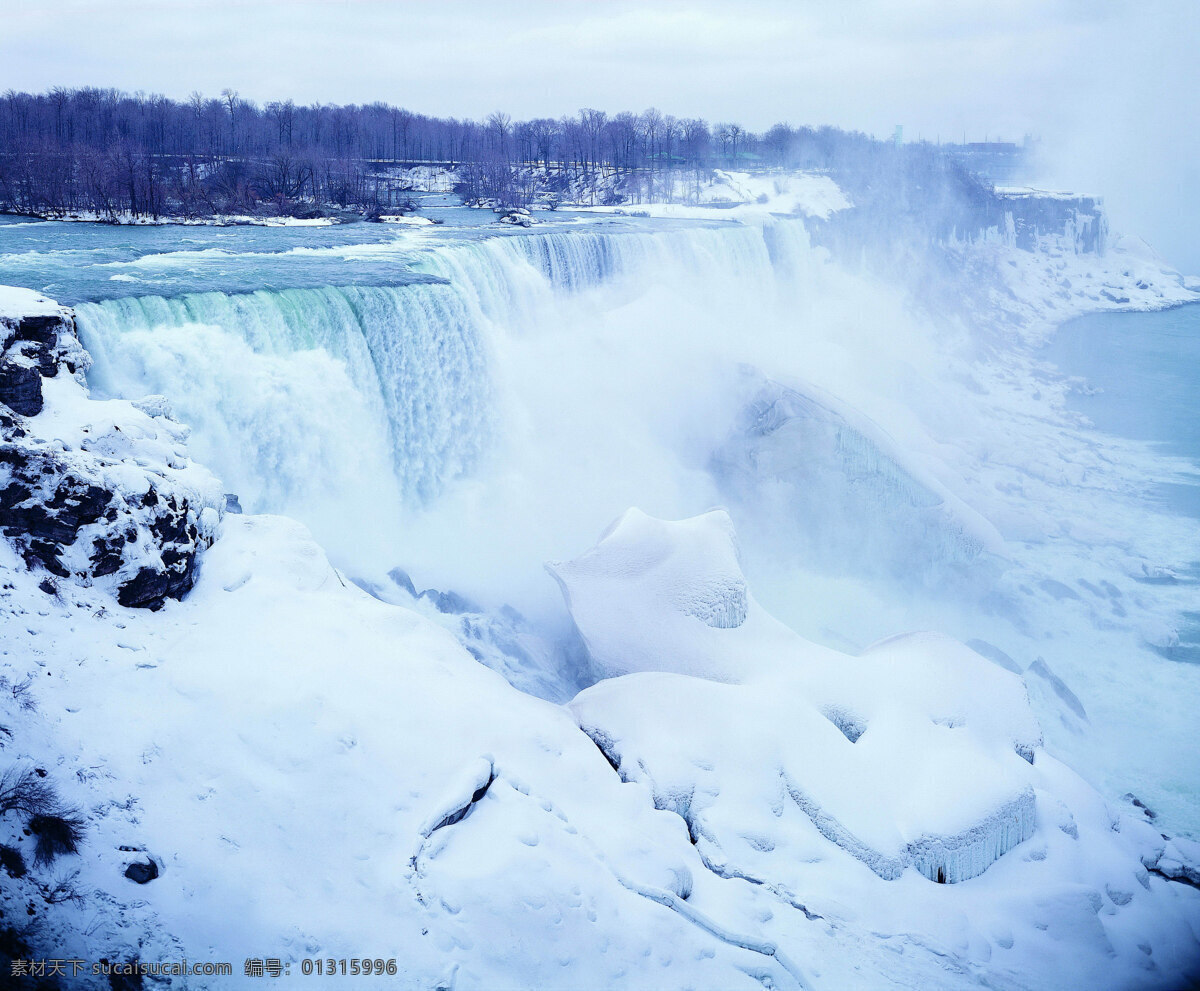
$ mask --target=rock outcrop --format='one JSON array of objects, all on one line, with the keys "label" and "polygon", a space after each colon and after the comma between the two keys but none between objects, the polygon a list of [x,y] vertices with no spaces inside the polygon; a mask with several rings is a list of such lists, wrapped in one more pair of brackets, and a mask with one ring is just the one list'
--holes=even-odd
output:
[{"label": "rock outcrop", "polygon": [[[197,554],[210,544],[225,500],[214,477],[188,460],[183,446],[188,430],[154,407],[120,401],[88,401],[83,375],[91,360],[77,338],[71,312],[29,291],[5,289],[0,297],[0,532],[14,543],[28,567],[47,571],[56,580],[111,583],[121,605],[157,609],[169,598],[180,599],[194,584]],[[52,579],[42,584],[47,593],[57,588]]]},{"label": "rock outcrop", "polygon": [[23,314],[0,311],[0,404],[23,416],[36,416],[43,408],[42,379],[56,377],[62,368],[72,375],[87,368],[88,360],[74,333],[74,323],[67,310],[54,307],[60,312],[46,311],[52,304],[35,296],[29,307],[34,312]]}]

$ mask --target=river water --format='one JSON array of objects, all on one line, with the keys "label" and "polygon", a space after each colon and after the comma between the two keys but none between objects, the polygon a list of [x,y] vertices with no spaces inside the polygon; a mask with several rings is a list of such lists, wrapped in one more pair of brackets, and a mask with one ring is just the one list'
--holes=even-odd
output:
[{"label": "river water", "polygon": [[[1045,350],[1045,357],[1079,382],[1069,395],[1070,406],[1090,419],[1096,431],[1150,443],[1161,455],[1158,478],[1148,479],[1147,498],[1168,512],[1200,520],[1200,305],[1194,304],[1153,312],[1105,312],[1080,317],[1063,325]],[[1178,642],[1158,647],[1161,654],[1172,659],[1200,664],[1200,521],[1191,544],[1178,549],[1180,565],[1174,575],[1149,576],[1147,583],[1197,584],[1195,607],[1182,613]]]}]

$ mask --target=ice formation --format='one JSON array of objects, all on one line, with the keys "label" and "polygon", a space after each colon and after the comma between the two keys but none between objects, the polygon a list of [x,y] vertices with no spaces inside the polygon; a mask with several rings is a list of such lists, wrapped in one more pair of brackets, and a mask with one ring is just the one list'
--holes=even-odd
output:
[{"label": "ice formation", "polygon": [[[948,638],[928,634],[892,638],[855,658],[810,644],[777,624],[754,603],[738,567],[731,521],[723,511],[672,524],[632,510],[614,524],[593,550],[574,561],[552,567],[592,659],[609,675],[656,672],[663,674],[611,680],[583,692],[570,704],[586,733],[603,742],[606,755],[629,777],[645,776],[660,805],[681,812],[698,844],[738,850],[745,844],[735,819],[787,796],[819,833],[889,881],[911,864],[932,880],[955,882],[974,877],[1035,831],[1032,766],[1042,740],[1020,680]],[[730,720],[730,713],[758,713],[751,726]],[[741,782],[734,796],[723,795],[717,782]]]}]

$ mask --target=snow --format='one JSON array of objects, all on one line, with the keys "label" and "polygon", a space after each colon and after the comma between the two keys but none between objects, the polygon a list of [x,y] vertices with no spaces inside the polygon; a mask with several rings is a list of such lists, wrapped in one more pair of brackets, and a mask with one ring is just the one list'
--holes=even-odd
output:
[{"label": "snow", "polygon": [[616,521],[593,551],[572,562],[548,565],[548,569],[561,585],[569,609],[594,662],[609,676],[637,671],[662,670],[657,664],[677,665],[666,669],[732,681],[739,675],[741,658],[727,657],[706,638],[685,638],[696,621],[711,629],[734,629],[746,622],[749,597],[737,561],[732,522],[724,512],[714,512],[693,520],[670,524],[651,518],[635,508]]},{"label": "snow", "polygon": [[697,190],[687,187],[671,192],[674,201],[617,206],[572,205],[572,209],[588,212],[642,216],[671,219],[727,220],[745,222],[781,214],[827,219],[834,213],[853,206],[845,194],[828,175],[804,172],[778,172],[754,173],[714,170],[711,178]]},{"label": "snow", "polygon": [[[765,767],[764,792],[784,784],[821,833],[889,880],[915,860],[934,875],[934,850],[950,851],[940,865],[950,881],[970,878],[1032,832],[1032,796],[1028,767],[1042,740],[1020,680],[949,639],[929,634],[892,638],[852,658],[802,640],[773,621],[751,599],[736,561],[731,522],[723,511],[672,524],[630,510],[582,559],[554,567],[574,620],[594,660],[605,674],[670,671],[675,677],[630,683],[619,679],[586,691],[571,704],[585,730],[598,731],[621,753],[628,744],[637,747],[637,766],[656,777],[658,747],[685,762],[737,762],[717,776],[748,780]],[[725,739],[717,730],[723,712],[759,713],[754,729],[736,723],[737,741]],[[694,796],[701,784],[672,777],[666,793]],[[851,741],[829,712],[846,714],[862,731]],[[625,725],[626,703],[646,722]],[[737,682],[737,690],[697,679]],[[815,767],[807,758],[818,751],[823,757]]]},{"label": "snow", "polygon": [[[1018,662],[995,646],[986,658],[942,634],[909,634],[858,647],[897,622],[866,584],[848,584],[846,650],[817,645],[780,623],[753,597],[730,514],[722,509],[670,522],[631,508],[580,558],[552,566],[598,681],[564,706],[518,691],[506,678],[557,699],[570,682],[540,683],[502,643],[527,635],[519,622],[440,612],[399,585],[363,592],[297,522],[271,515],[207,517],[214,537],[192,594],[152,615],[118,607],[102,582],[43,591],[6,542],[0,547],[0,673],[16,681],[33,670],[37,712],[20,710],[0,691],[0,722],[15,731],[7,756],[49,767],[64,795],[87,810],[88,836],[77,866],[90,903],[64,909],[61,948],[82,956],[211,958],[397,955],[404,986],[508,987],[1163,987],[1195,976],[1200,892],[1159,875],[1196,871],[1196,846],[1110,804],[1044,746],[1025,686],[1042,686],[1041,710],[1084,724],[1098,695],[1077,698],[1044,661]],[[229,344],[238,327],[278,327],[279,297],[264,293],[237,312],[216,293],[198,323],[145,309],[138,360],[198,384],[131,402],[87,400],[69,377],[48,383],[36,438],[94,457],[115,484],[136,492],[148,473],[172,473],[200,500],[222,497],[217,481],[188,460],[186,428],[163,418],[182,405],[203,434],[205,410],[227,416],[264,467],[361,483],[390,454],[376,393],[355,393],[350,373],[403,351],[383,379],[427,383],[439,321],[494,365],[502,410],[538,438],[540,461],[505,438],[506,471],[457,488],[441,531],[417,513],[403,518],[414,557],[425,539],[441,561],[546,546],[568,554],[572,529],[630,493],[617,468],[672,506],[747,398],[768,392],[782,431],[834,432],[834,443],[793,445],[792,478],[879,482],[885,512],[861,526],[863,559],[903,506],[919,502],[982,548],[961,567],[965,585],[1002,550],[1016,575],[1056,608],[1028,621],[1047,651],[1073,637],[1105,678],[1116,662],[1077,625],[1043,633],[1040,622],[1066,605],[1047,580],[1062,544],[1014,546],[1013,533],[1054,537],[1061,522],[1036,510],[1082,493],[1063,518],[1129,533],[1125,517],[1091,520],[1109,454],[1090,448],[1073,463],[1067,424],[1047,447],[1043,407],[1029,398],[1025,366],[950,365],[970,383],[956,390],[918,374],[926,342],[896,296],[837,270],[798,233],[759,220],[623,248],[603,238],[476,245],[429,259],[469,289],[421,294],[423,322],[399,323],[399,298],[369,293],[371,321],[328,324],[327,342],[375,332],[375,352],[292,349],[279,335],[270,354]],[[1057,313],[1184,300],[1183,283],[1131,242],[1098,259],[1049,244],[1028,258],[1001,242],[961,246],[964,256],[1001,274],[985,288],[1005,298],[1015,334],[1036,338],[1047,312],[1041,296],[1065,276],[1073,284]],[[802,292],[777,301],[805,318],[774,342],[757,306],[772,293],[769,247],[795,262]],[[802,352],[781,384],[755,373],[729,389],[684,342],[722,362]],[[406,464],[449,475],[459,455],[443,456],[412,421],[401,437]],[[659,287],[637,287],[630,272],[676,279],[678,266],[715,289],[688,304]],[[551,294],[552,277],[615,288],[610,324],[586,289],[577,307]],[[800,612],[825,613],[835,580],[775,587]],[[470,360],[446,387],[464,405],[484,404],[488,383]],[[666,463],[662,406],[685,411],[678,464]],[[746,350],[718,351],[711,326],[761,328]],[[163,873],[142,888],[121,877],[127,863],[151,858]],[[991,424],[979,430],[961,393],[977,388]],[[347,461],[310,447],[330,427]],[[587,488],[564,486],[570,444]],[[334,293],[309,293],[296,302],[345,309]],[[1160,736],[1179,739],[1176,716],[1163,714]],[[782,542],[788,513],[763,519]],[[449,430],[459,440],[477,428],[460,417]],[[764,440],[748,463],[781,454]],[[5,293],[0,313],[25,304]],[[844,297],[867,316],[849,320]]]},{"label": "snow", "polygon": [[[95,619],[101,601],[82,589],[40,617],[30,608],[21,647],[35,650],[51,676],[37,694],[45,712],[59,712],[60,778],[90,805],[109,789],[136,797],[132,808],[93,818],[83,877],[122,904],[130,902],[118,846],[139,846],[163,865],[163,876],[138,892],[191,959],[260,956],[265,945],[289,958],[361,955],[368,944],[398,956],[407,982],[430,986],[456,972],[459,986],[495,987],[519,976],[535,985],[610,983],[627,974],[632,986],[655,987],[667,960],[694,980],[749,987],[743,968],[761,954],[727,945],[662,904],[672,880],[700,870],[677,821],[627,790],[563,709],[520,694],[472,659],[453,638],[412,612],[381,603],[343,581],[300,526],[279,517],[228,517],[188,601],[169,605],[153,620],[117,609],[119,626]],[[106,731],[117,709],[137,698],[139,717],[116,734]],[[105,769],[91,789],[70,785],[73,769],[85,763]],[[470,815],[447,823],[493,773],[495,778]],[[96,661],[81,668],[68,659],[82,648]]]},{"label": "snow", "polygon": [[27,316],[56,316],[64,311],[58,303],[32,290],[9,286],[0,286],[0,320],[17,321]]},{"label": "snow", "polygon": [[378,217],[379,222],[394,224],[414,226],[424,226],[432,224],[434,222],[429,218],[411,214],[385,214]]},{"label": "snow", "polygon": [[[1006,824],[949,857],[919,828],[935,792],[977,791],[970,775],[1009,762],[1035,789],[1039,806],[1057,810],[1032,822],[1026,792],[994,810],[1023,839],[974,881],[936,886],[912,870],[854,870],[857,852],[830,841],[803,801],[827,787],[850,793],[824,765],[866,745],[886,717],[876,710],[863,740],[853,745],[803,700],[804,678],[725,685],[679,674],[643,673],[604,681],[566,709],[522,695],[470,657],[453,637],[413,612],[373,599],[342,578],[299,524],[277,517],[227,516],[190,597],[153,615],[120,609],[100,589],[70,588],[49,599],[2,547],[14,587],[2,591],[0,609],[22,621],[0,664],[37,664],[39,714],[17,715],[18,756],[44,760],[36,748],[54,746],[54,780],[90,813],[79,883],[96,888],[89,902],[123,914],[124,928],[64,936],[63,952],[106,952],[119,960],[134,954],[135,918],[156,929],[139,955],[234,960],[276,952],[295,966],[302,957],[398,956],[403,983],[481,988],[512,985],[573,987],[756,986],[754,974],[782,987],[961,986],[961,972],[941,969],[947,952],[1002,986],[1060,986],[1087,979],[1147,986],[1187,965],[1200,903],[1191,890],[1144,876],[1139,859],[1158,835],[1111,814],[1084,783],[1041,751],[1032,767],[1010,750],[1012,728],[927,726],[929,737],[966,733],[994,745],[984,761],[972,745],[967,765],[931,765],[954,777],[954,788],[918,788],[903,807],[915,863],[935,857],[965,871],[1012,841]],[[621,777],[575,723],[603,722],[620,754]],[[923,639],[876,649],[898,666],[905,650],[946,659],[952,648]],[[148,858],[161,865],[161,877],[136,890],[120,875],[128,861]],[[879,776],[858,802],[864,814],[902,792]],[[738,635],[743,627],[718,628],[689,617],[700,636]],[[1071,811],[1080,839],[1059,828],[1057,802]],[[721,527],[710,519],[691,528],[705,546]],[[1144,972],[1141,942],[1151,945],[1157,972]],[[31,729],[38,718],[51,722],[54,743]],[[120,718],[134,699],[137,719]]]},{"label": "snow", "polygon": [[1037,251],[1013,250],[1001,237],[961,248],[965,266],[989,274],[986,300],[979,305],[1005,313],[1013,326],[1031,343],[1044,342],[1062,322],[1085,313],[1106,310],[1155,310],[1197,301],[1200,296],[1181,275],[1162,260],[1145,241],[1131,234],[1113,237],[1103,255],[1079,252],[1064,238],[1045,236]]},{"label": "snow", "polygon": [[[1150,885],[1141,864],[1154,862],[1163,846],[1153,830],[1111,811],[1087,785],[1044,751],[1019,678],[946,637],[927,633],[891,638],[854,657],[819,647],[769,625],[752,599],[746,622],[732,629],[714,628],[676,606],[679,583],[726,585],[732,576],[727,554],[728,520],[720,512],[682,523],[660,522],[630,511],[577,563],[555,566],[582,637],[610,668],[612,656],[641,671],[599,682],[576,697],[569,709],[623,777],[648,787],[657,806],[683,817],[706,869],[723,877],[747,878],[785,903],[802,897],[805,916],[829,912],[825,898],[854,907],[855,925],[913,927],[927,939],[950,938],[944,910],[934,909],[923,891],[904,879],[916,873],[963,889],[953,902],[968,930],[987,931],[997,897],[1007,902],[1006,934],[992,940],[1005,951],[1039,942],[1032,930],[1014,938],[1011,927],[1046,931],[1051,915],[1062,910],[1072,943],[1072,971],[1043,960],[1022,979],[1030,986],[1068,986],[1082,972],[1102,976],[1117,944],[1140,941],[1117,911],[1140,900],[1144,912],[1151,892],[1169,917],[1177,910],[1174,893]],[[1105,987],[1137,980],[1137,955],[1112,965],[1131,968],[1122,978],[1104,975]],[[862,733],[850,740],[830,713],[850,714]],[[707,679],[715,654],[726,658],[720,672],[736,685]],[[628,598],[609,597],[611,586],[629,583]],[[1068,890],[1088,893],[1078,903],[1063,899]],[[665,611],[656,624],[644,621],[656,609]],[[612,608],[606,614],[596,604],[608,597]],[[1015,952],[1003,962],[1019,969]],[[855,860],[871,873],[850,869]]]}]

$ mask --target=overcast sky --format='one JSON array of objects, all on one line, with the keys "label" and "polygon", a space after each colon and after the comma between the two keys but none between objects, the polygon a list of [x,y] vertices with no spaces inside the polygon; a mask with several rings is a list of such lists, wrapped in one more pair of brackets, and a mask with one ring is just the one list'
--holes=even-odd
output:
[{"label": "overcast sky", "polygon": [[227,86],[256,101],[391,102],[430,114],[479,117],[500,108],[518,117],[559,116],[588,106],[608,110],[656,108],[676,115],[735,120],[757,130],[776,122],[829,123],[883,135],[903,123],[906,138],[1042,137],[1053,151],[1054,182],[1107,194],[1115,225],[1144,232],[1170,258],[1200,271],[1200,254],[1190,233],[1200,221],[1189,205],[1185,233],[1176,196],[1187,190],[1191,205],[1200,202],[1200,109],[1200,3],[1195,0],[765,0],[590,0],[460,0],[452,3],[433,0],[0,0],[0,89],[44,90],[56,85],[99,85],[184,97],[194,89],[213,96]]}]

